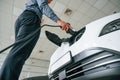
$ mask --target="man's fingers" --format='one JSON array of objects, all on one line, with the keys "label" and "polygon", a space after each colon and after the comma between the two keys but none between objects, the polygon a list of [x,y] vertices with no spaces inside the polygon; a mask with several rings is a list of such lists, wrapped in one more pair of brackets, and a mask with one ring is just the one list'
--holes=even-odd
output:
[{"label": "man's fingers", "polygon": [[58,20],[57,22],[61,27],[62,30],[68,31],[69,29],[73,29],[72,28],[69,23],[67,23],[61,20]]},{"label": "man's fingers", "polygon": [[66,25],[62,27],[63,28],[61,29],[66,31],[70,28]]}]

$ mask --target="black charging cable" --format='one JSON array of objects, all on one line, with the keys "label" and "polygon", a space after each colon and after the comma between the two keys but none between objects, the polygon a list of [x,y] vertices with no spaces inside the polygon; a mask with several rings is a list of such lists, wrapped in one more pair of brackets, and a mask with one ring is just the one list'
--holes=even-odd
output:
[{"label": "black charging cable", "polygon": [[[20,43],[29,39],[37,33],[40,29],[41,28],[45,27],[43,26],[56,27],[62,27],[58,25],[51,25],[45,24],[41,26],[41,27],[37,29],[33,32],[24,38],[19,40],[5,48],[1,50],[0,49],[0,54],[13,46]],[[65,33],[68,33],[72,35],[74,35],[74,31],[71,29],[70,29]]]}]

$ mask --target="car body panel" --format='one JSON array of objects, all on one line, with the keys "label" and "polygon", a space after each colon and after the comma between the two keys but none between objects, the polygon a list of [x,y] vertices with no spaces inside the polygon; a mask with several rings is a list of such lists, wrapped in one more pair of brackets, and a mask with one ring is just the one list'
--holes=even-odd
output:
[{"label": "car body panel", "polygon": [[[104,49],[113,51],[114,52],[118,52],[117,54],[120,55],[119,53],[120,53],[120,45],[119,41],[120,39],[119,34],[120,36],[120,30],[117,30],[113,32],[100,36],[99,36],[104,26],[111,22],[115,20],[120,19],[120,13],[116,13],[118,14],[111,15],[100,19],[92,22],[88,24],[84,27],[85,29],[84,33],[82,35],[78,40],[74,39],[74,43],[71,45],[70,46],[69,42],[63,42],[61,46],[58,48],[56,50],[51,57],[50,62],[49,68],[48,75],[52,75],[53,74],[57,71],[62,68],[64,68],[64,66],[69,65],[69,64],[72,60],[72,58],[75,58],[78,56],[78,57],[78,61],[83,60],[86,58],[87,58],[95,53],[98,53],[103,51]],[[95,63],[94,68],[97,65],[101,65]],[[115,56],[115,61],[118,59]],[[103,64],[104,64],[104,62],[100,63]],[[114,61],[114,60],[110,59],[112,61]],[[77,59],[73,59],[76,60],[77,62]],[[75,39],[77,37],[76,35]],[[75,79],[78,80],[79,80],[79,79]],[[108,53],[107,55],[109,55]],[[79,57],[78,55],[79,55],[80,55]],[[106,56],[105,54],[104,56]],[[119,60],[118,61],[119,63]],[[81,79],[82,80],[82,77]]]}]

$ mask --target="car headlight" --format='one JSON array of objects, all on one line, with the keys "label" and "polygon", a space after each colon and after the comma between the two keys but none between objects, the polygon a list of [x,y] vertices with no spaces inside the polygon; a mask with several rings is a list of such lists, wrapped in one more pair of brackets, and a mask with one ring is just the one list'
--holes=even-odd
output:
[{"label": "car headlight", "polygon": [[103,36],[104,35],[112,32],[120,29],[120,19],[116,19],[118,20],[115,20],[111,22],[106,25],[105,26],[102,30],[99,36]]}]

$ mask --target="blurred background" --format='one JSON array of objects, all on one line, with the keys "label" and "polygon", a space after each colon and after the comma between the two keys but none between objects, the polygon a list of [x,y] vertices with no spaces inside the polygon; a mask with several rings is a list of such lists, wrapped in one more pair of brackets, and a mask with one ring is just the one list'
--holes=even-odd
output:
[{"label": "blurred background", "polygon": [[[116,13],[120,12],[120,0],[53,0],[53,1],[50,5],[50,6],[54,11],[61,19],[70,23],[75,30],[78,30],[85,26],[87,24],[93,21],[103,17],[106,16]],[[41,76],[47,75],[50,59],[51,56],[58,46],[57,46],[52,43],[47,39],[45,34],[45,30],[47,30],[56,34],[59,35],[60,38],[69,37],[70,35],[65,33],[65,31],[63,31],[59,28],[44,27],[42,30],[39,41],[38,42],[36,46],[28,60],[26,62],[24,66],[19,80],[25,79],[25,78]],[[0,0],[0,50],[6,47],[14,42],[14,25],[15,21],[19,15],[24,9],[24,6],[27,0]],[[49,24],[56,25],[56,23],[52,21],[48,18],[45,16],[43,16],[42,23],[43,24]],[[0,54],[0,66],[1,66],[4,60],[10,49]]]}]

